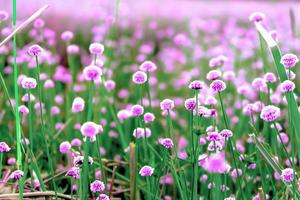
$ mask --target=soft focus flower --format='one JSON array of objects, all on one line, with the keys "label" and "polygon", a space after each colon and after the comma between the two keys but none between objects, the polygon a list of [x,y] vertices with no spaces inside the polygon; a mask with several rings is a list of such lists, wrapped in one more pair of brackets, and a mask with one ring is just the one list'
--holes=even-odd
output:
[{"label": "soft focus flower", "polygon": [[280,84],[280,88],[282,92],[289,92],[294,91],[295,87],[295,86],[294,82],[293,82],[289,80],[286,80]]},{"label": "soft focus flower", "polygon": [[152,113],[148,112],[144,114],[144,122],[147,124],[154,121],[155,119],[155,115]]},{"label": "soft focus flower", "polygon": [[112,91],[116,86],[116,85],[115,81],[111,80],[107,80],[105,83],[105,87],[107,90],[108,91]]},{"label": "soft focus flower", "polygon": [[138,71],[134,73],[132,77],[133,82],[136,84],[144,84],[147,80],[147,74],[145,72],[141,71]]},{"label": "soft focus flower", "polygon": [[265,14],[261,12],[253,12],[249,17],[249,21],[254,22],[260,22],[264,20],[265,18]]},{"label": "soft focus flower", "polygon": [[102,74],[102,70],[98,67],[94,65],[90,65],[90,66],[85,67],[83,71],[83,73],[85,80],[91,81],[89,80],[93,80],[92,81],[98,80],[100,79]]},{"label": "soft focus flower", "polygon": [[144,111],[144,110],[143,106],[139,105],[133,105],[131,108],[131,112],[133,116],[139,116],[143,115]]},{"label": "soft focus flower", "polygon": [[146,61],[142,63],[139,68],[141,71],[147,72],[151,72],[156,71],[157,67],[152,61]]},{"label": "soft focus flower", "polygon": [[0,10],[0,21],[6,21],[8,18],[8,13],[6,11]]},{"label": "soft focus flower", "polygon": [[29,113],[29,109],[24,105],[20,105],[22,106],[19,106],[19,112],[23,114],[25,116]]},{"label": "soft focus flower", "polygon": [[71,144],[67,141],[65,141],[61,143],[59,147],[59,149],[61,153],[67,153],[71,148]]},{"label": "soft focus flower", "polygon": [[159,141],[159,143],[163,146],[168,149],[175,147],[174,146],[173,142],[171,138],[160,138]]},{"label": "soft focus flower", "polygon": [[269,105],[264,107],[263,108],[261,112],[260,117],[260,118],[264,120],[265,121],[271,122],[275,121],[278,117],[279,118],[281,113],[279,108],[275,106],[271,105]]},{"label": "soft focus flower", "polygon": [[205,159],[204,163],[202,163],[203,168],[210,173],[223,173],[227,172],[230,168],[228,164],[226,162],[224,153],[213,153],[215,154],[211,154]]},{"label": "soft focus flower", "polygon": [[219,55],[219,56],[213,58],[209,60],[209,66],[213,68],[218,67],[219,67],[224,64],[224,61],[225,63],[228,59],[227,57],[223,55]]},{"label": "soft focus flower", "polygon": [[80,49],[78,45],[71,44],[73,45],[69,45],[67,48],[67,53],[71,55],[75,55],[79,53],[80,51]]},{"label": "soft focus flower", "polygon": [[99,192],[103,192],[105,190],[105,186],[103,182],[98,180],[96,180],[90,184],[90,190],[94,193]]},{"label": "soft focus flower", "polygon": [[175,105],[173,100],[169,99],[164,99],[160,104],[161,110],[164,111],[171,110],[173,109]]},{"label": "soft focus flower", "polygon": [[294,170],[291,168],[287,168],[283,169],[281,173],[281,177],[283,181],[289,183],[293,181],[294,179]]},{"label": "soft focus flower", "polygon": [[73,113],[77,113],[83,111],[84,109],[85,104],[84,100],[80,97],[76,97],[73,101],[72,106],[72,111]]},{"label": "soft focus flower", "polygon": [[0,153],[7,152],[9,152],[11,148],[4,142],[0,142]]},{"label": "soft focus flower", "polygon": [[203,89],[204,85],[204,82],[197,80],[192,81],[189,85],[189,88],[195,90],[199,90]]},{"label": "soft focus flower", "polygon": [[277,78],[274,73],[268,72],[264,75],[264,80],[269,83],[273,83],[277,81]]},{"label": "soft focus flower", "polygon": [[44,84],[44,88],[47,89],[54,88],[55,84],[53,80],[47,79],[49,80],[46,80]]},{"label": "soft focus flower", "polygon": [[101,54],[104,52],[104,46],[100,43],[92,43],[91,45],[90,43],[89,49],[90,53],[94,55]]},{"label": "soft focus flower", "polygon": [[207,135],[207,140],[217,142],[215,141],[220,141],[221,140],[221,136],[218,132],[214,131],[210,131],[212,132],[208,132]]},{"label": "soft focus flower", "polygon": [[34,89],[36,87],[37,83],[35,79],[33,78],[28,77],[24,77],[22,80],[21,84],[24,89]]},{"label": "soft focus flower", "polygon": [[42,55],[40,54],[44,51],[43,50],[39,45],[35,44],[35,45],[30,46],[28,52],[29,55],[32,56],[37,56]]},{"label": "soft focus flower", "polygon": [[288,69],[294,67],[299,61],[298,57],[296,55],[289,53],[290,54],[286,54],[282,56],[280,61],[283,66],[284,64],[284,67]]},{"label": "soft focus flower", "polygon": [[206,78],[211,81],[214,80],[216,80],[220,78],[221,76],[221,72],[218,70],[212,70],[208,72]]},{"label": "soft focus flower", "polygon": [[83,124],[82,125],[80,129],[82,135],[86,137],[90,137],[90,139],[94,141],[97,134],[103,131],[103,130],[102,126],[97,124],[93,122],[86,122]]},{"label": "soft focus flower", "polygon": [[221,136],[225,138],[229,138],[233,136],[233,135],[232,131],[227,129],[223,129],[220,133]]},{"label": "soft focus flower", "polygon": [[75,179],[79,179],[80,177],[80,169],[77,167],[73,167],[67,171],[66,176],[69,176],[75,178]]},{"label": "soft focus flower", "polygon": [[74,33],[70,31],[64,31],[61,35],[61,39],[64,41],[68,42],[72,40],[74,36]]},{"label": "soft focus flower", "polygon": [[15,180],[19,180],[24,176],[24,172],[20,170],[16,170],[13,172],[12,173],[10,176],[10,178]]},{"label": "soft focus flower", "polygon": [[226,85],[223,81],[219,80],[214,80],[210,85],[210,89],[215,92],[220,92],[226,89]]},{"label": "soft focus flower", "polygon": [[193,111],[196,107],[196,102],[195,98],[188,98],[190,99],[186,99],[184,103],[186,110],[191,111]]},{"label": "soft focus flower", "polygon": [[135,138],[142,138],[146,136],[146,138],[149,138],[151,135],[151,130],[148,128],[141,128],[139,127],[135,129],[134,128],[133,135]]},{"label": "soft focus flower", "polygon": [[154,168],[153,168],[149,166],[144,166],[140,169],[139,174],[144,177],[147,176],[145,177],[149,176],[153,176],[152,175],[154,171]]},{"label": "soft focus flower", "polygon": [[105,194],[100,194],[98,198],[95,200],[110,200],[109,196]]},{"label": "soft focus flower", "polygon": [[[74,156],[73,164],[75,167],[79,167],[83,164],[84,160],[84,156],[76,156],[75,158]],[[92,157],[89,156],[88,158],[88,162],[89,164],[93,164],[93,162],[94,162]]]}]

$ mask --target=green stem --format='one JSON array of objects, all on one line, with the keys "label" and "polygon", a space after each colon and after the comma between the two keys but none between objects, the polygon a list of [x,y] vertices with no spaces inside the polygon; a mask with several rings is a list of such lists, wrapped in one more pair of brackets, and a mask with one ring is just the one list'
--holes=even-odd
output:
[{"label": "green stem", "polygon": [[[88,140],[86,137],[86,142],[85,140],[83,146],[84,150],[84,157],[83,168],[83,172],[81,177],[82,181],[82,186],[81,184],[82,189],[81,198],[79,199],[88,199],[89,193],[89,168],[88,164],[89,148]],[[88,106],[87,121],[91,121],[93,116],[93,105],[94,87],[94,81],[92,80],[90,84],[89,94],[88,101]]]},{"label": "green stem", "polygon": [[[48,139],[45,133],[45,125],[43,117],[43,113],[42,100],[43,99],[42,92],[42,83],[40,79],[40,68],[38,60],[38,56],[35,56],[36,68],[36,74],[37,84],[39,95],[39,105],[40,119],[42,136],[44,139],[46,153],[48,160],[48,167],[50,171],[50,174],[53,178],[54,174],[54,171],[53,166],[52,157],[50,154],[49,148],[48,145]],[[57,193],[57,188],[54,179],[52,179],[52,184],[54,188],[55,192],[56,199],[58,198]]]},{"label": "green stem", "polygon": [[[231,138],[230,137],[228,141],[230,152],[231,152],[232,158],[237,175],[237,182],[238,186],[240,189],[242,195],[242,199],[245,199],[244,192],[242,188],[240,177],[238,174],[238,169],[235,155],[234,154],[234,150]],[[221,107],[223,118],[225,125],[226,129],[229,129],[230,131],[230,125],[227,119],[227,114],[226,114],[223,102],[222,97],[220,92],[218,92],[219,99],[220,101]]]}]

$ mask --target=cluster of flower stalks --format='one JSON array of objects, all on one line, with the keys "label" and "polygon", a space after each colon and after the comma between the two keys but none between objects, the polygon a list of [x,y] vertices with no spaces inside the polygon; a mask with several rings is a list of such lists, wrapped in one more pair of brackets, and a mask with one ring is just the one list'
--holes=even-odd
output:
[{"label": "cluster of flower stalks", "polygon": [[[145,24],[131,23],[124,18],[105,17],[84,30],[59,32],[47,27],[47,20],[37,19],[11,41],[0,47],[0,142],[0,199],[27,198],[72,199],[86,200],[90,199],[105,200],[114,199],[179,200],[220,199],[233,200],[300,199],[300,179],[298,175],[300,155],[300,119],[298,103],[297,68],[300,41],[297,37],[296,23],[291,11],[290,18],[273,21],[262,13],[255,11],[248,19],[228,18],[193,19],[189,22],[174,22],[167,24],[149,18]],[[1,41],[13,31],[6,11],[0,11],[0,21]]]}]

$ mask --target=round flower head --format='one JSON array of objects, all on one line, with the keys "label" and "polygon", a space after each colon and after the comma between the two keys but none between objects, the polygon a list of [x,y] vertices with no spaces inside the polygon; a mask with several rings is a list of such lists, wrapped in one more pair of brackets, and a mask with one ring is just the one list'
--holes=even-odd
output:
[{"label": "round flower head", "polygon": [[155,115],[152,113],[148,112],[144,114],[144,122],[147,124],[154,121],[155,119]]},{"label": "round flower head", "polygon": [[144,113],[144,109],[143,106],[139,105],[135,105],[131,107],[131,112],[133,116],[140,116]]},{"label": "round flower head", "polygon": [[122,121],[131,117],[132,117],[132,115],[131,111],[124,109],[125,110],[121,110],[117,113],[117,117]]},{"label": "round flower head", "polygon": [[73,100],[72,107],[72,111],[73,113],[77,113],[82,111],[84,110],[85,102],[81,97],[77,97]]},{"label": "round flower head", "polygon": [[0,142],[0,151],[1,153],[5,152],[9,152],[11,148],[4,142]]},{"label": "round flower head", "polygon": [[20,105],[22,106],[19,106],[19,112],[24,115],[27,115],[29,113],[29,109],[24,105]]},{"label": "round flower head", "polygon": [[8,18],[8,13],[5,11],[1,10],[0,13],[0,21],[6,21]]},{"label": "round flower head", "polygon": [[109,196],[105,194],[100,194],[98,198],[95,200],[110,200]]},{"label": "round flower head", "polygon": [[265,18],[265,14],[261,12],[253,12],[249,17],[249,21],[254,22],[260,22],[264,20]]},{"label": "round flower head", "polygon": [[112,91],[116,86],[116,85],[115,81],[111,80],[107,80],[105,83],[105,87],[107,90],[108,91]]},{"label": "round flower head", "polygon": [[211,141],[208,145],[207,149],[209,150],[207,151],[221,151],[223,147],[222,143],[219,141]]},{"label": "round flower head", "polygon": [[73,167],[67,171],[66,176],[69,176],[75,178],[75,179],[79,179],[80,177],[80,169],[77,167]]},{"label": "round flower head", "polygon": [[272,122],[276,120],[278,118],[279,118],[281,113],[279,108],[275,106],[271,105],[270,105],[263,107],[260,115],[260,118],[264,120],[265,121]]},{"label": "round flower head", "polygon": [[289,183],[293,181],[294,179],[294,170],[290,168],[285,168],[287,169],[283,169],[281,173],[281,179],[285,182]]},{"label": "round flower head", "polygon": [[10,158],[8,158],[7,163],[7,164],[11,165],[15,165],[16,163],[16,158],[12,157]]},{"label": "round flower head", "polygon": [[227,81],[233,81],[235,79],[236,75],[234,71],[228,70],[224,72],[223,75],[223,79]]},{"label": "round flower head", "polygon": [[294,67],[299,61],[298,57],[296,55],[289,53],[290,54],[286,54],[282,56],[280,61],[283,66],[288,69]]},{"label": "round flower head", "polygon": [[[229,170],[229,167],[226,161],[224,153],[213,153],[215,154],[210,154],[206,159],[204,163],[202,165],[204,169],[210,173],[224,173]],[[199,156],[199,160],[201,159]]]},{"label": "round flower head", "polygon": [[229,138],[233,136],[233,135],[232,131],[227,129],[223,129],[220,133],[220,135],[224,138]]},{"label": "round flower head", "polygon": [[73,45],[69,45],[67,48],[67,53],[71,55],[75,55],[79,53],[80,51],[80,49],[78,45],[71,44]]},{"label": "round flower head", "polygon": [[274,39],[272,40],[278,41],[278,32],[275,30],[273,30],[269,32],[269,35]]},{"label": "round flower head", "polygon": [[204,83],[203,82],[198,80],[196,80],[192,81],[189,85],[189,88],[195,90],[199,90],[203,89],[204,85]]},{"label": "round flower head", "polygon": [[220,92],[225,90],[226,89],[226,85],[225,82],[224,82],[220,80],[214,80],[210,85],[210,89],[214,92]]},{"label": "round flower head", "polygon": [[214,131],[210,131],[212,132],[208,132],[207,135],[207,139],[208,141],[212,141],[216,142],[221,140],[221,136],[218,132]]},{"label": "round flower head", "polygon": [[221,72],[218,70],[212,70],[208,72],[206,78],[211,81],[214,80],[219,79],[221,76]]},{"label": "round flower head", "polygon": [[273,83],[277,81],[277,78],[274,73],[269,72],[264,75],[264,80],[268,83]]},{"label": "round flower head", "polygon": [[163,111],[172,110],[175,106],[174,101],[170,99],[164,99],[160,104],[161,110]]},{"label": "round flower head", "polygon": [[103,130],[102,126],[97,124],[93,122],[86,122],[81,126],[80,130],[82,135],[87,137],[91,137],[89,138],[94,139],[97,134],[103,131]]},{"label": "round flower head", "polygon": [[[84,159],[84,156],[76,156],[73,161],[73,165],[76,167],[80,167],[83,163]],[[89,165],[93,164],[93,158],[89,156],[88,159],[88,164],[91,164]]]},{"label": "round flower head", "polygon": [[35,20],[33,26],[35,27],[33,28],[39,29],[43,28],[45,24],[44,20],[43,20],[39,18],[40,19],[37,19]]},{"label": "round flower head", "polygon": [[247,115],[248,116],[249,116],[254,113],[257,112],[258,109],[256,105],[254,104],[246,104],[243,109],[243,114]]},{"label": "round flower head", "polygon": [[47,80],[46,80],[44,84],[44,88],[47,89],[54,88],[55,84],[53,80],[49,79]]},{"label": "round flower head", "polygon": [[61,153],[67,153],[71,148],[71,144],[67,141],[65,141],[61,143],[59,147],[59,149]]},{"label": "round flower head", "polygon": [[139,68],[141,71],[147,72],[151,72],[156,71],[157,67],[153,62],[149,61],[146,61],[142,63]]},{"label": "round flower head", "polygon": [[81,140],[77,138],[74,138],[71,142],[72,147],[73,146],[80,147],[81,145]]},{"label": "round flower head", "polygon": [[133,135],[135,138],[144,138],[146,135],[146,138],[149,138],[151,135],[151,130],[148,128],[136,128],[135,130],[134,128]]},{"label": "round flower head", "polygon": [[152,176],[153,172],[154,172],[154,168],[151,167],[146,165],[147,166],[144,166],[140,169],[139,174],[144,177]]},{"label": "round flower head", "polygon": [[50,110],[51,115],[56,115],[60,114],[60,108],[56,106],[52,106]]},{"label": "round flower head", "polygon": [[83,73],[85,80],[89,80],[87,81],[94,80],[92,81],[98,80],[100,79],[102,74],[102,70],[98,67],[94,65],[90,65],[90,66],[85,67],[83,71]]},{"label": "round flower head", "polygon": [[194,110],[196,106],[196,102],[195,98],[188,98],[190,99],[186,99],[184,103],[186,110],[191,111],[193,111]]},{"label": "round flower head", "polygon": [[280,88],[282,92],[290,92],[294,90],[295,89],[295,85],[294,82],[293,82],[289,80],[286,80],[280,84]]},{"label": "round flower head", "polygon": [[96,180],[90,184],[90,190],[94,193],[99,192],[103,192],[105,190],[105,186],[103,182],[98,180]]},{"label": "round flower head", "polygon": [[208,118],[214,116],[214,114],[215,114],[213,109],[209,109],[203,106],[198,106],[198,114],[197,112],[196,114],[197,110],[194,109],[194,110],[193,114],[196,115],[200,116],[201,117]]},{"label": "round flower head", "polygon": [[163,146],[168,149],[175,147],[174,146],[173,142],[171,138],[161,138],[160,140],[159,138],[159,143]]},{"label": "round flower head", "polygon": [[225,63],[228,59],[227,57],[223,55],[219,55],[219,56],[213,58],[209,60],[209,66],[213,68],[218,67],[219,67],[224,64],[224,61]]},{"label": "round flower head", "polygon": [[62,40],[67,42],[72,40],[74,36],[73,32],[69,31],[66,31],[61,34],[61,38]]},{"label": "round flower head", "polygon": [[147,74],[145,72],[141,71],[138,71],[134,73],[132,77],[133,82],[136,84],[144,84],[147,80]]},{"label": "round flower head", "polygon": [[19,180],[24,176],[24,172],[20,170],[16,170],[13,172],[12,173],[10,176],[10,178],[15,180]]},{"label": "round flower head", "polygon": [[35,79],[33,78],[28,77],[24,77],[22,80],[21,84],[24,89],[34,89],[36,87],[37,83]]},{"label": "round flower head", "polygon": [[92,43],[91,45],[90,43],[89,49],[90,53],[94,55],[101,54],[104,52],[104,46],[100,43]]},{"label": "round flower head", "polygon": [[29,55],[32,56],[39,56],[43,51],[43,50],[39,45],[35,44],[35,45],[30,46],[28,52]]}]

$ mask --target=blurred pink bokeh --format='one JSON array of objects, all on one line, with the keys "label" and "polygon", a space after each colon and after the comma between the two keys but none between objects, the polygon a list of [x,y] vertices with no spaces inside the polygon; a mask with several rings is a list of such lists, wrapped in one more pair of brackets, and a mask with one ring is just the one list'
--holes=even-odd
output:
[{"label": "blurred pink bokeh", "polygon": [[[260,11],[266,13],[267,16],[275,19],[289,16],[289,11],[292,7],[294,11],[300,10],[300,3],[296,1],[222,1],[208,1],[186,0],[119,0],[119,11],[120,21],[123,17],[132,21],[141,19],[141,16],[150,16],[156,18],[169,18],[173,20],[195,18],[195,17],[218,16],[232,16],[240,18],[247,19],[250,14],[255,11]],[[51,25],[66,29],[72,26],[81,24],[82,21],[88,22],[92,20],[99,20],[109,16],[115,16],[116,0],[39,0],[18,0],[17,2],[18,18],[21,20],[28,16],[36,10],[46,4],[50,6],[44,16]],[[5,10],[10,11],[12,6],[10,0],[0,0],[0,10]],[[300,19],[296,12],[296,19]]]}]

